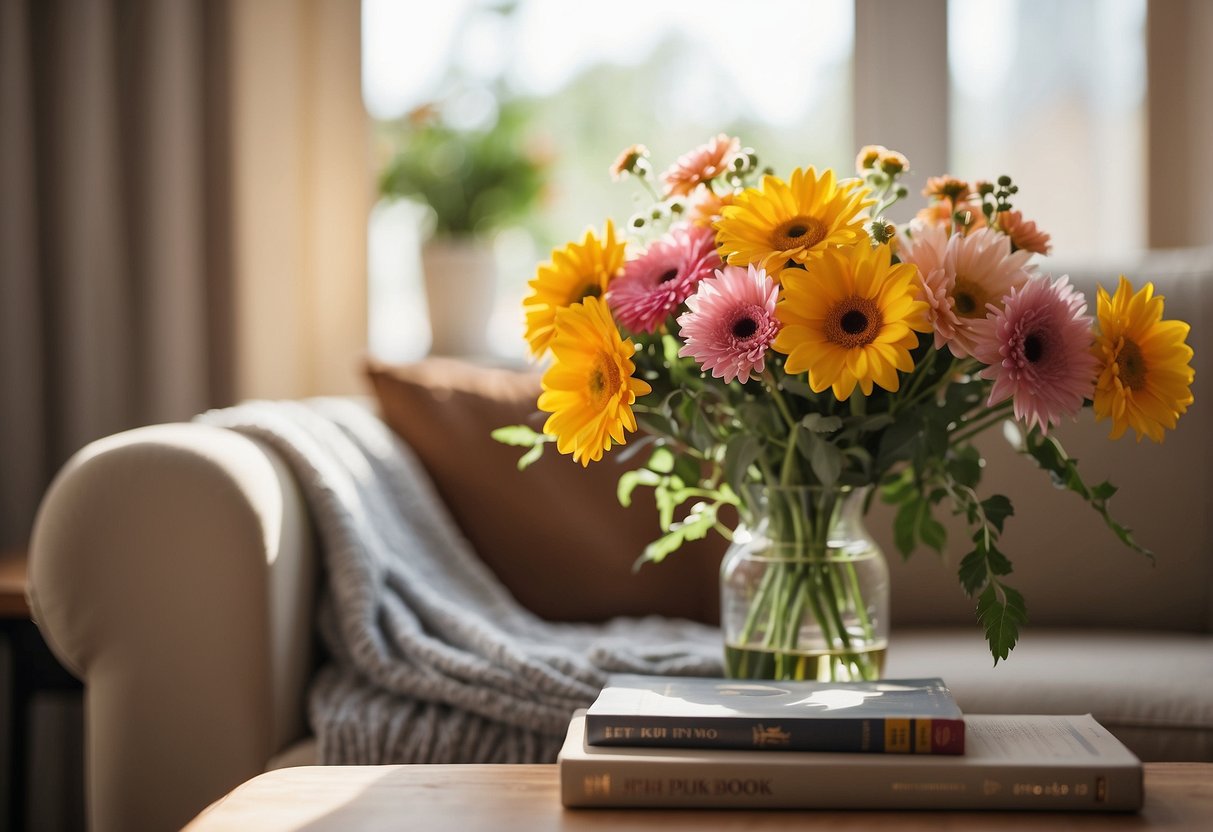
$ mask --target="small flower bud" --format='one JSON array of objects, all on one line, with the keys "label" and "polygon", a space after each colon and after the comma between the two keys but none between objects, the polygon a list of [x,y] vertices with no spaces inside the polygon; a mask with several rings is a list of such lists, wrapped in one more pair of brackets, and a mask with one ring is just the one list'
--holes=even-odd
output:
[{"label": "small flower bud", "polygon": [[668,207],[670,213],[676,216],[681,215],[685,210],[685,205],[683,202],[675,200],[670,203]]},{"label": "small flower bud", "polygon": [[870,234],[874,242],[878,244],[886,244],[896,236],[896,226],[891,223],[886,222],[883,218],[878,218],[871,222],[869,228]]},{"label": "small flower bud", "polygon": [[1005,187],[1011,185],[1012,180],[1008,175],[1003,175],[998,177],[997,182],[999,185]]},{"label": "small flower bud", "polygon": [[881,170],[885,173],[891,176],[896,176],[907,171],[910,166],[909,160],[902,154],[896,151],[887,150],[879,157],[879,165]]},{"label": "small flower bud", "polygon": [[897,199],[902,199],[908,197],[908,188],[904,185],[899,185],[895,191],[895,195]]},{"label": "small flower bud", "polygon": [[862,148],[857,155],[855,163],[856,172],[861,175],[866,171],[871,170],[877,167],[881,159],[883,154],[888,153],[887,148],[879,145],[867,145]]},{"label": "small flower bud", "polygon": [[634,144],[622,151],[611,166],[610,171],[613,179],[618,180],[626,173],[639,176],[644,176],[642,169],[648,167],[647,158],[649,151],[645,146],[640,144]]},{"label": "small flower bud", "polygon": [[629,224],[633,229],[642,229],[647,223],[646,217],[640,214],[636,214],[631,217]]}]

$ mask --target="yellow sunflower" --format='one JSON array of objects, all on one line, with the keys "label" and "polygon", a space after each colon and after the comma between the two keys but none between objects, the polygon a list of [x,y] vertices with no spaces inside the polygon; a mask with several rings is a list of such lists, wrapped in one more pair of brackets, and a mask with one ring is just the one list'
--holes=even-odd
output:
[{"label": "yellow sunflower", "polygon": [[558,451],[570,454],[584,466],[600,459],[613,443],[625,444],[624,430],[636,431],[637,425],[631,406],[637,398],[651,392],[648,383],[632,377],[635,367],[631,359],[635,349],[632,342],[621,337],[605,302],[589,296],[584,301],[556,310],[555,335],[550,344],[555,362],[543,375],[538,407],[551,414],[544,426],[544,432],[555,437]]},{"label": "yellow sunflower", "polygon": [[764,176],[760,189],[747,189],[722,210],[722,217],[715,224],[721,254],[729,264],[743,266],[751,264],[761,267],[778,280],[778,273],[791,264],[807,265],[831,247],[856,243],[866,239],[861,213],[875,202],[858,179],[836,184],[833,170],[827,170],[820,178],[811,166],[808,170],[795,169],[788,184],[773,176]]},{"label": "yellow sunflower", "polygon": [[783,283],[783,296],[776,308],[776,317],[784,325],[773,343],[773,349],[788,356],[785,371],[793,374],[808,371],[810,387],[817,393],[831,387],[838,400],[848,399],[858,383],[864,395],[871,395],[874,383],[891,392],[899,388],[898,370],[908,372],[914,368],[910,352],[919,342],[914,332],[930,332],[926,303],[916,299],[919,284],[917,268],[909,264],[892,264],[888,245],[872,248],[865,243],[827,251],[810,266],[804,278]]},{"label": "yellow sunflower", "polygon": [[1157,442],[1163,442],[1165,429],[1172,429],[1194,399],[1190,387],[1194,379],[1194,371],[1189,364],[1194,352],[1184,341],[1191,327],[1182,321],[1162,320],[1164,297],[1154,295],[1153,283],[1147,283],[1135,294],[1129,281],[1122,274],[1116,293],[1111,296],[1100,286],[1098,293],[1098,334],[1094,350],[1101,366],[1092,405],[1097,419],[1112,418],[1111,439],[1118,439],[1130,427],[1136,431],[1138,442],[1144,435]]},{"label": "yellow sunflower", "polygon": [[523,303],[526,316],[526,337],[533,355],[538,359],[545,354],[553,337],[557,310],[581,301],[585,297],[599,297],[604,295],[609,283],[620,271],[624,263],[625,240],[616,241],[614,225],[608,219],[604,236],[601,240],[592,229],[587,231],[582,243],[569,243],[564,248],[553,250],[551,260],[540,265],[535,279],[529,282],[532,291]]}]

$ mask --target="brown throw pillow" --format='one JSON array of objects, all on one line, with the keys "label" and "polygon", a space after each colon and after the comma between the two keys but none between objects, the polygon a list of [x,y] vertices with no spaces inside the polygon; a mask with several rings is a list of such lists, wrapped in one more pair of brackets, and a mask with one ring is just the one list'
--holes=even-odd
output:
[{"label": "brown throw pillow", "polygon": [[504,425],[526,424],[540,430],[544,415],[536,410],[539,374],[478,366],[453,359],[433,358],[414,364],[393,367],[371,362],[367,369],[385,422],[412,448],[429,473],[451,513],[476,552],[522,604],[545,619],[556,621],[600,621],[618,615],[660,614],[716,623],[719,618],[718,568],[726,545],[717,535],[685,546],[661,564],[647,564],[634,573],[632,567],[644,547],[661,533],[650,493],[639,488],[633,505],[625,510],[616,499],[617,478],[630,466],[618,464],[614,451],[586,469],[549,446],[542,459],[522,472],[516,466],[522,450],[495,442],[489,432]]}]

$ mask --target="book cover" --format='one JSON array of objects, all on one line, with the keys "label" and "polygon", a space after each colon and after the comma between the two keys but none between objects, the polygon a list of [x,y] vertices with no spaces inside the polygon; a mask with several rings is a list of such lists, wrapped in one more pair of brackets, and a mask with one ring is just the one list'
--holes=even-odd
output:
[{"label": "book cover", "polygon": [[761,751],[602,747],[586,744],[585,716],[577,712],[558,760],[563,804],[567,807],[613,807],[841,809],[934,809],[1080,811],[1137,811],[1143,801],[1142,763],[1091,716],[1020,716],[968,715],[969,750],[964,756],[917,756],[800,752],[772,754]]},{"label": "book cover", "polygon": [[931,754],[963,754],[965,749],[965,721],[949,690],[939,678],[830,683],[649,676],[614,674],[586,714],[587,739],[590,745]]}]

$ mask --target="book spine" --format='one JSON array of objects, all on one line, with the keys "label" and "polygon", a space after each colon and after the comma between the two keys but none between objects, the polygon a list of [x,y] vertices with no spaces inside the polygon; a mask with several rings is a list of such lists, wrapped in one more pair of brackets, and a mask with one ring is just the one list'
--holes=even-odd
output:
[{"label": "book spine", "polygon": [[1137,811],[1143,803],[1142,770],[1132,767],[1022,767],[958,766],[886,767],[875,761],[871,765],[840,767],[783,765],[758,763],[740,768],[734,763],[612,761],[608,759],[560,760],[562,804],[567,807],[636,808],[894,809],[1089,811]]},{"label": "book spine", "polygon": [[670,717],[657,719],[634,716],[611,716],[586,714],[587,743],[593,746],[615,746],[681,748],[937,754],[964,754],[964,719],[912,718],[863,719],[859,718],[833,719],[820,718],[776,721],[730,717],[714,718],[710,720]]}]

